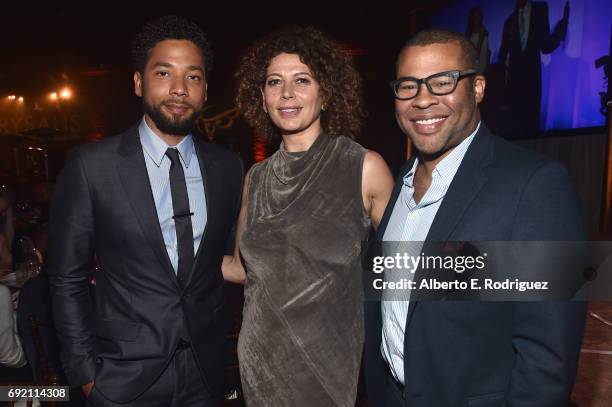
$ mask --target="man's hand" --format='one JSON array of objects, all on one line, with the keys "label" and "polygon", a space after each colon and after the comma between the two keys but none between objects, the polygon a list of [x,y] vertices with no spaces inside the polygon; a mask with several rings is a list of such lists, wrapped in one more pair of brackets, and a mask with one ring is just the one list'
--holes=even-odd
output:
[{"label": "man's hand", "polygon": [[93,380],[92,382],[90,382],[81,386],[82,390],[86,397],[87,398],[88,398],[93,388],[94,384]]}]

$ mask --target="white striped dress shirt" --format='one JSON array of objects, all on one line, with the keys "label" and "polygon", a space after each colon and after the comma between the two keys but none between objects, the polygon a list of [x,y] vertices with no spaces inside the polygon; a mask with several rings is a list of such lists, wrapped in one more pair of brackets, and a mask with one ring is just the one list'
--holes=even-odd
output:
[{"label": "white striped dress shirt", "polygon": [[[403,179],[403,185],[395,204],[382,240],[388,242],[415,242],[415,246],[409,245],[410,255],[418,256],[438,210],[449,187],[475,135],[480,127],[480,122],[475,131],[457,146],[437,164],[433,171],[431,184],[418,204],[414,201],[414,177],[419,161],[417,157],[412,167]],[[381,350],[383,357],[388,364],[393,375],[398,382],[405,384],[404,369],[404,335],[409,305],[409,300],[384,301],[384,293],[381,305],[382,321],[382,337]]]},{"label": "white striped dress shirt", "polygon": [[[178,269],[178,249],[175,224],[173,217],[173,208],[169,177],[169,172],[171,161],[165,154],[169,146],[151,130],[143,118],[139,127],[140,140],[143,150],[149,180],[166,249],[175,273]],[[192,219],[194,254],[197,253],[207,221],[207,209],[202,175],[192,136],[188,134],[180,143],[172,147],[178,150],[186,181],[190,211],[194,213]]]}]

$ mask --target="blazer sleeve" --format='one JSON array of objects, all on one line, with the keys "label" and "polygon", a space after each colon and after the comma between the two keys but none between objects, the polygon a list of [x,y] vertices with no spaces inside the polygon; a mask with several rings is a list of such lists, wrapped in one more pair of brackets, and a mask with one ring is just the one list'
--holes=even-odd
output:
[{"label": "blazer sleeve", "polygon": [[498,55],[498,62],[507,67],[507,58],[513,41],[515,41],[515,37],[512,20],[513,16],[511,16],[505,21],[503,29],[502,38],[500,49]]},{"label": "blazer sleeve", "polygon": [[79,386],[94,380],[95,372],[95,339],[93,327],[95,318],[93,314],[90,296],[90,283],[93,272],[94,231],[93,202],[82,158],[78,150],[69,157],[65,167],[59,175],[51,205],[50,220],[50,235],[48,272],[52,297],[54,323],[62,346],[61,357],[67,378],[71,386]]},{"label": "blazer sleeve", "polygon": [[567,24],[563,19],[557,23],[552,33],[550,30],[548,5],[544,2],[538,2],[533,4],[532,13],[532,18],[536,19],[536,24],[532,25],[538,28],[539,32],[540,48],[542,53],[546,54],[550,54],[559,46],[565,35]]},{"label": "blazer sleeve", "polygon": [[[515,302],[514,307],[512,344],[517,354],[505,405],[510,406],[524,406],[529,405],[554,406],[567,405],[575,378],[586,315],[586,303],[582,302],[546,301],[548,302]],[[581,214],[569,175],[559,163],[547,163],[534,172],[523,191],[516,216],[512,241],[577,241],[584,240],[586,235]]]}]

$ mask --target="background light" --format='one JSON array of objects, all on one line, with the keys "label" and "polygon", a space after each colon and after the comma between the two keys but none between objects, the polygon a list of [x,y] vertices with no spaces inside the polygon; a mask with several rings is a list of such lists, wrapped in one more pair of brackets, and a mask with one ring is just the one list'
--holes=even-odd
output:
[{"label": "background light", "polygon": [[62,99],[70,99],[72,96],[72,91],[68,88],[63,88],[60,92],[60,94],[59,94]]},{"label": "background light", "polygon": [[49,94],[49,99],[53,101],[57,100],[58,98],[58,96],[56,92],[53,92]]}]

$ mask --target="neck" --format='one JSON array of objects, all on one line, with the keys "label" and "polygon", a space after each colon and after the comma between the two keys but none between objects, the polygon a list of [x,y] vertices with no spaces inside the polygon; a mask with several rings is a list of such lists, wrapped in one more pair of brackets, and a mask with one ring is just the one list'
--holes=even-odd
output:
[{"label": "neck", "polygon": [[438,163],[451,152],[455,148],[453,147],[441,154],[437,156],[433,156],[424,154],[418,154],[419,162],[418,166],[430,177],[433,171]]},{"label": "neck", "polygon": [[153,120],[147,115],[145,115],[145,121],[149,128],[161,139],[169,146],[174,146],[181,142],[187,135],[177,135],[165,133],[158,129]]},{"label": "neck", "polygon": [[430,176],[438,163],[442,161],[445,157],[449,155],[451,151],[455,148],[476,131],[480,122],[480,117],[478,113],[475,118],[471,123],[468,128],[471,129],[466,131],[464,136],[457,142],[444,151],[437,154],[428,154],[418,153],[419,162],[419,166]]},{"label": "neck", "polygon": [[296,152],[307,151],[312,145],[319,136],[321,132],[320,124],[316,123],[318,124],[314,124],[307,129],[303,131],[296,133],[286,133],[282,134],[283,141],[285,150],[289,152]]}]

